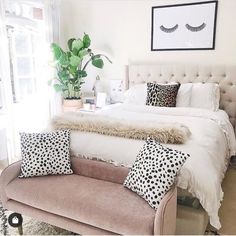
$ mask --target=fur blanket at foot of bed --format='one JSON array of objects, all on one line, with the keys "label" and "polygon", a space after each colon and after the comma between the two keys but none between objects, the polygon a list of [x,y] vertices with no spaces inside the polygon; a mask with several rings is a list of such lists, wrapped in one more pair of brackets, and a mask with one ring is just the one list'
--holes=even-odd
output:
[{"label": "fur blanket at foot of bed", "polygon": [[96,114],[89,114],[74,112],[69,112],[57,117],[53,119],[51,124],[53,129],[66,129],[75,130],[83,132],[92,132],[104,135],[115,136],[125,138],[134,139],[145,140],[149,137],[154,139],[162,143],[179,144],[183,144],[187,140],[191,133],[187,126],[180,123],[172,122],[174,123],[155,122],[135,120],[119,119],[108,116]]}]

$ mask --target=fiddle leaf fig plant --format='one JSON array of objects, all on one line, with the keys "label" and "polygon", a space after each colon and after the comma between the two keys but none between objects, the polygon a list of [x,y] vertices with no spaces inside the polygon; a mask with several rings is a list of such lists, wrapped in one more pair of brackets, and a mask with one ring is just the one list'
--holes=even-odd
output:
[{"label": "fiddle leaf fig plant", "polygon": [[100,54],[94,54],[90,46],[91,42],[90,38],[88,34],[84,34],[83,39],[77,38],[79,39],[73,38],[69,39],[67,43],[68,47],[68,51],[64,51],[58,44],[54,43],[51,44],[51,48],[54,56],[54,60],[57,73],[57,77],[52,81],[50,81],[50,85],[53,81],[53,88],[58,92],[62,92],[64,99],[80,99],[81,93],[81,86],[84,82],[84,78],[88,76],[86,70],[89,64],[91,64],[96,67],[102,69],[104,66],[104,58],[112,63],[110,59],[106,55]]}]

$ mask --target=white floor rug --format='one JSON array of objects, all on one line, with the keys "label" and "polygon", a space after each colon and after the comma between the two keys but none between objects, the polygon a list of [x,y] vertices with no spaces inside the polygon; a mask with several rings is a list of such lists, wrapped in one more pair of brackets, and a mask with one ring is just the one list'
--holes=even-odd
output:
[{"label": "white floor rug", "polygon": [[[26,235],[72,235],[73,233],[68,231],[46,223],[42,222],[23,216],[23,234]],[[18,229],[10,226],[9,225],[8,230],[9,235],[18,235]]]},{"label": "white floor rug", "polygon": [[[68,231],[52,225],[42,222],[36,220],[28,217],[27,216],[23,216],[23,234],[26,235],[71,235],[73,234],[74,236],[74,233]],[[9,225],[8,222],[4,225],[7,225],[7,229],[6,231],[7,235],[19,235],[18,228],[14,228]],[[7,217],[13,212],[8,211],[6,213],[6,217]],[[6,233],[2,231],[1,234],[5,234]]]}]

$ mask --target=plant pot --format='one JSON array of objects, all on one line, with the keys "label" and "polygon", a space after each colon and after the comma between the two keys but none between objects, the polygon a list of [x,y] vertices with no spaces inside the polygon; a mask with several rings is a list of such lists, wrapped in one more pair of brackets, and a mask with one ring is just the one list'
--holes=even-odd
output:
[{"label": "plant pot", "polygon": [[63,102],[63,110],[64,112],[71,111],[76,111],[81,108],[82,108],[82,99],[64,99]]}]

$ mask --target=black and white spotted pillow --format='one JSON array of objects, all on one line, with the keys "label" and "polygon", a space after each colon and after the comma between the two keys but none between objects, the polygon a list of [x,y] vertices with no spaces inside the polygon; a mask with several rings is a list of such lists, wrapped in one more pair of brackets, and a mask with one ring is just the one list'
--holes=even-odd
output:
[{"label": "black and white spotted pillow", "polygon": [[139,152],[135,162],[130,171],[124,182],[124,186],[135,192],[147,201],[152,208],[157,209],[160,202],[168,190],[171,188],[180,169],[185,162],[189,155],[180,151],[174,150],[164,146],[153,140],[149,138]]},{"label": "black and white spotted pillow", "polygon": [[176,100],[180,84],[163,84],[147,83],[147,94],[146,105],[156,106],[163,107],[175,107],[176,105]]},{"label": "black and white spotted pillow", "polygon": [[64,174],[72,174],[73,172],[71,168],[70,153],[69,154],[70,142],[70,130],[61,130],[48,133],[20,133],[21,145],[21,152],[22,158],[21,171],[20,178],[28,177],[49,175]]}]

